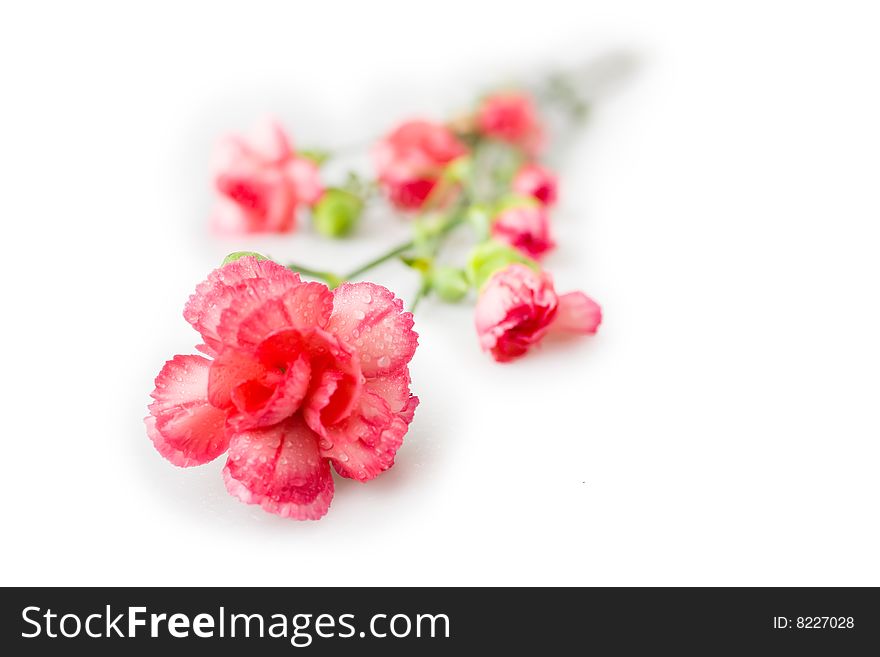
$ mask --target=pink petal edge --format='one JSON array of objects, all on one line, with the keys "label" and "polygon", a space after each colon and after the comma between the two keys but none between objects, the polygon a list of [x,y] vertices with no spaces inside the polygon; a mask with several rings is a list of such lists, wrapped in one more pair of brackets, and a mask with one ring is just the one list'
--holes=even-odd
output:
[{"label": "pink petal edge", "polygon": [[589,335],[595,334],[602,320],[602,313],[601,308],[597,303],[582,292],[577,291],[568,293],[559,296],[559,303],[557,313],[550,330],[562,332]]},{"label": "pink petal edge", "polygon": [[229,457],[223,471],[223,477],[228,491],[244,503],[260,505],[264,510],[281,516],[302,520],[316,520],[327,514],[334,492],[334,485],[328,461],[319,455],[316,435],[298,418],[293,418],[265,429],[252,430],[233,435],[230,444]]},{"label": "pink petal edge", "polygon": [[174,464],[183,467],[203,464],[216,458],[228,448],[228,437],[225,430],[225,412],[210,405],[207,398],[207,383],[211,361],[196,355],[177,355],[165,364],[155,380],[155,389],[151,395],[155,401],[149,406],[151,415],[145,419],[148,435],[159,453]]},{"label": "pink petal edge", "polygon": [[353,347],[360,356],[362,372],[366,378],[392,373],[409,363],[418,345],[418,334],[412,330],[414,322],[412,313],[403,311],[403,302],[385,287],[367,282],[345,283],[334,290],[333,312],[328,325],[328,330]]}]

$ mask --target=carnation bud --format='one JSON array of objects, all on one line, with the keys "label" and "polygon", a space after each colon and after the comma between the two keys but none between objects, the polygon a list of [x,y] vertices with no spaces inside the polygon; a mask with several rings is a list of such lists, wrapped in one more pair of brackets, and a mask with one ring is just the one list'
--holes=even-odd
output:
[{"label": "carnation bud", "polygon": [[337,238],[349,234],[355,226],[363,208],[363,202],[361,198],[349,191],[338,188],[328,188],[313,208],[313,222],[316,230],[324,236]]},{"label": "carnation bud", "polygon": [[245,257],[253,257],[259,261],[269,260],[269,258],[261,254],[250,251],[239,251],[228,254],[224,259],[221,266],[223,266]]},{"label": "carnation bud", "polygon": [[443,176],[450,181],[463,182],[471,178],[473,174],[473,161],[471,155],[464,155],[458,157],[450,162],[445,168]]},{"label": "carnation bud", "polygon": [[431,288],[442,300],[453,303],[461,301],[467,294],[470,288],[470,284],[466,272],[460,269],[446,266],[442,266],[434,269],[431,275]]},{"label": "carnation bud", "polygon": [[468,275],[473,286],[480,289],[487,280],[497,271],[504,268],[513,263],[520,263],[528,266],[536,271],[540,271],[539,265],[534,261],[513,248],[490,239],[475,247],[471,253],[468,264]]}]

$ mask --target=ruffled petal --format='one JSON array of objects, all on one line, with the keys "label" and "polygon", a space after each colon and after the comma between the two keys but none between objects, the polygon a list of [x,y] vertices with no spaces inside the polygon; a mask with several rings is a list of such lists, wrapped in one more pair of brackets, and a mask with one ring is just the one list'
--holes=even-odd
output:
[{"label": "ruffled petal", "polygon": [[298,410],[310,387],[311,371],[308,349],[300,333],[294,330],[285,330],[276,333],[253,350],[247,350],[227,347],[216,358],[210,370],[208,392],[209,402],[220,408],[229,409],[228,423],[236,431],[274,424],[292,415]]},{"label": "ruffled petal", "polygon": [[546,206],[554,205],[558,196],[558,180],[554,173],[538,164],[530,163],[522,167],[516,174],[512,183],[513,190],[516,194],[524,196],[531,196]]},{"label": "ruffled petal", "polygon": [[491,229],[494,238],[513,247],[532,259],[539,259],[556,246],[551,234],[550,223],[546,209],[542,207],[523,206],[511,208],[503,212],[495,219]]},{"label": "ruffled petal", "polygon": [[329,330],[355,349],[360,358],[363,375],[367,378],[394,372],[408,364],[416,349],[418,335],[412,329],[414,323],[412,313],[403,311],[402,301],[386,288],[372,283],[361,282],[352,284],[344,284],[334,290],[333,314],[328,325]]},{"label": "ruffled petal", "polygon": [[314,282],[303,282],[285,289],[281,295],[276,296],[278,291],[275,283],[259,281],[249,285],[248,302],[229,308],[221,319],[218,334],[225,343],[243,346],[256,346],[272,334],[283,329],[302,330],[327,327],[333,308],[333,294],[326,285]]},{"label": "ruffled petal", "polygon": [[551,331],[557,331],[580,334],[595,334],[602,320],[602,312],[600,307],[597,303],[582,292],[578,291],[564,294],[558,297],[558,308],[557,313],[551,325]]},{"label": "ruffled petal", "polygon": [[[294,183],[280,167],[266,167],[264,163],[243,156],[236,162],[229,165],[227,169],[217,173],[215,177],[215,186],[222,204],[215,213],[214,225],[239,232],[285,232],[295,228],[297,199]],[[229,204],[237,206],[238,212],[234,213],[229,210]]]},{"label": "ruffled petal", "polygon": [[286,165],[286,173],[292,184],[298,202],[311,206],[319,200],[324,190],[320,179],[319,170],[316,164],[307,158],[295,158]]},{"label": "ruffled petal", "polygon": [[206,345],[206,352],[213,356],[219,350],[222,344],[217,333],[217,329],[224,311],[234,304],[237,306],[251,304],[251,310],[255,309],[248,290],[257,280],[266,281],[273,291],[272,296],[280,296],[302,284],[299,275],[280,265],[268,260],[261,260],[247,256],[212,271],[208,278],[197,286],[195,293],[190,297],[184,309],[184,317],[202,336]]},{"label": "ruffled petal", "polygon": [[207,390],[209,402],[217,408],[229,408],[232,404],[231,396],[233,389],[245,382],[251,380],[259,379],[265,376],[266,368],[251,352],[234,348],[226,348],[215,358],[210,367]]},{"label": "ruffled petal", "polygon": [[398,413],[392,412],[387,402],[379,395],[365,390],[361,395],[359,408],[346,420],[328,429],[327,436],[320,441],[321,455],[330,458],[336,471],[342,476],[363,481],[370,480],[393,465],[396,453],[401,445],[418,402],[418,397],[410,397]]},{"label": "ruffled petal", "polygon": [[388,180],[384,181],[383,187],[392,204],[403,210],[414,210],[420,208],[425,202],[437,184],[437,179],[429,179],[419,178],[400,181],[396,180]]},{"label": "ruffled petal", "polygon": [[417,408],[420,402],[419,398],[411,394],[402,408],[396,415],[408,425],[412,422],[416,408]]},{"label": "ruffled petal", "polygon": [[229,415],[229,424],[236,431],[268,426],[275,424],[294,414],[300,407],[309,388],[311,368],[308,360],[304,357],[300,357],[291,364],[283,374],[281,381],[272,387],[261,381],[248,381],[231,390],[231,399],[238,411]]},{"label": "ruffled petal", "polygon": [[411,381],[408,367],[405,367],[391,374],[375,377],[365,380],[364,389],[378,395],[384,399],[393,413],[398,413],[404,408],[412,397],[410,390]]},{"label": "ruffled petal", "polygon": [[154,401],[149,408],[151,415],[145,419],[148,435],[159,452],[175,465],[184,466],[200,465],[214,459],[225,451],[228,445],[228,437],[225,430],[225,413],[208,402],[207,389],[210,361],[200,356],[191,355],[183,356],[178,355],[166,363],[157,377],[152,395]]},{"label": "ruffled petal", "polygon": [[279,164],[292,157],[293,149],[291,140],[280,123],[273,119],[265,119],[256,125],[250,132],[244,146],[250,155],[268,164]]},{"label": "ruffled petal", "polygon": [[218,235],[228,237],[242,234],[252,231],[249,215],[244,208],[228,198],[221,195],[217,201],[217,205],[212,214],[210,220],[211,229]]},{"label": "ruffled petal", "polygon": [[259,230],[262,219],[267,212],[271,194],[275,183],[259,171],[240,171],[235,173],[227,173],[218,176],[215,182],[217,190],[224,198],[238,206],[244,214],[246,223],[245,230]]},{"label": "ruffled petal", "polygon": [[304,334],[305,347],[311,358],[312,374],[312,385],[303,408],[306,422],[310,428],[321,436],[326,436],[326,428],[348,417],[356,408],[364,381],[359,360],[354,352],[332,334],[319,329],[315,329]]},{"label": "ruffled petal", "polygon": [[296,226],[296,220],[297,198],[293,183],[282,171],[274,170],[260,172],[259,180],[264,190],[264,207],[262,211],[258,210],[254,212],[255,217],[253,230],[259,232],[291,232]]},{"label": "ruffled petal", "polygon": [[223,472],[224,480],[230,493],[249,504],[258,504],[265,510],[282,516],[303,520],[320,518],[326,514],[333,496],[334,486],[328,461],[319,454],[316,435],[302,422],[301,418],[296,417],[271,427],[234,434],[230,444],[228,460]]},{"label": "ruffled petal", "polygon": [[156,418],[151,415],[144,418],[147,435],[160,455],[176,466],[185,467],[192,465],[198,465],[198,463],[190,463],[188,457],[180,450],[169,444],[163,436],[156,430]]},{"label": "ruffled petal", "polygon": [[338,389],[343,376],[341,372],[333,370],[325,370],[320,376],[310,395],[308,401],[303,410],[304,419],[308,426],[320,436],[326,436],[326,429],[321,419],[321,413],[330,403],[330,401]]}]

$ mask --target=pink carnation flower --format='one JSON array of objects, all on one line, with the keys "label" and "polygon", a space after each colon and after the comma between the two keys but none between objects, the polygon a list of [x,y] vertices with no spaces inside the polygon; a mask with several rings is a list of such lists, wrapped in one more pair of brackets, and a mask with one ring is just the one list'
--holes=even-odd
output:
[{"label": "pink carnation flower", "polygon": [[491,231],[493,237],[515,248],[530,258],[539,259],[556,245],[551,236],[549,215],[545,207],[538,205],[523,205],[509,208],[501,212],[493,221]]},{"label": "pink carnation flower", "polygon": [[467,152],[466,147],[458,140],[450,129],[441,124],[420,120],[404,122],[376,145],[373,151],[373,157],[379,180],[391,203],[403,210],[414,210],[420,208],[435,187],[446,165]]},{"label": "pink carnation flower", "polygon": [[479,132],[483,135],[516,145],[532,155],[539,150],[543,141],[543,131],[531,98],[527,95],[513,92],[492,95],[485,98],[478,109],[476,117],[476,124]]},{"label": "pink carnation flower", "polygon": [[402,303],[386,288],[369,283],[344,284],[331,292],[324,284],[301,281],[299,275],[274,262],[245,257],[213,271],[186,304],[184,315],[205,341],[197,348],[209,357],[181,354],[166,363],[157,378],[145,427],[159,453],[177,466],[192,466],[206,463],[229,451],[223,475],[228,491],[246,503],[261,505],[266,511],[297,519],[318,519],[328,511],[334,488],[330,465],[342,476],[367,481],[392,466],[419,399],[411,395],[408,365],[418,344],[411,313],[402,311]]},{"label": "pink carnation flower", "polygon": [[289,232],[295,228],[297,209],[303,205],[313,205],[320,197],[323,191],[316,165],[308,159],[297,156],[285,131],[278,123],[268,121],[259,125],[249,137],[230,136],[220,142],[213,163],[214,184],[219,194],[219,202],[213,217],[214,228],[221,233]]},{"label": "pink carnation flower", "polygon": [[581,292],[572,292],[557,296],[551,277],[545,272],[537,272],[525,265],[514,263],[493,274],[481,292],[476,308],[475,323],[482,349],[490,353],[497,362],[506,362],[519,358],[551,332],[582,334],[594,334],[602,320],[601,308],[594,301]]},{"label": "pink carnation flower", "polygon": [[527,164],[520,169],[515,176],[512,185],[513,191],[519,195],[534,198],[544,205],[549,206],[555,204],[558,194],[558,182],[556,176],[546,168],[536,164]]}]

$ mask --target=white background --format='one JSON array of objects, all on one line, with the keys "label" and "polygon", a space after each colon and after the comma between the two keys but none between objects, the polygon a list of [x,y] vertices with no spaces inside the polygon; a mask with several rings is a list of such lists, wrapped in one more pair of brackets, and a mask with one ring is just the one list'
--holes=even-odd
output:
[{"label": "white background", "polygon": [[[878,458],[880,112],[878,14],[869,2],[469,2],[440,3],[30,3],[6,4],[0,14],[0,171],[2,226],[2,530],[0,576],[3,584],[278,584],[879,585]],[[281,117],[304,147],[368,139],[413,113],[442,118],[487,85],[554,64],[586,59],[616,49],[636,54],[638,71],[602,99],[562,169],[563,202],[555,219],[561,248],[547,261],[561,290],[583,289],[602,303],[606,319],[596,339],[548,346],[513,366],[499,366],[478,351],[469,308],[424,304],[416,319],[422,342],[413,362],[414,389],[423,401],[394,468],[369,484],[340,481],[329,515],[315,524],[273,517],[227,496],[219,474],[223,459],[198,469],[177,470],[155,453],[141,425],[154,375],[171,354],[190,353],[198,337],[180,316],[187,295],[227,251],[250,247],[313,265],[350,265],[404,234],[404,225],[373,223],[352,243],[327,243],[305,231],[290,238],[218,242],[205,232],[211,201],[207,165],[213,140],[270,113]],[[416,281],[392,263],[375,277],[409,298]]]}]

